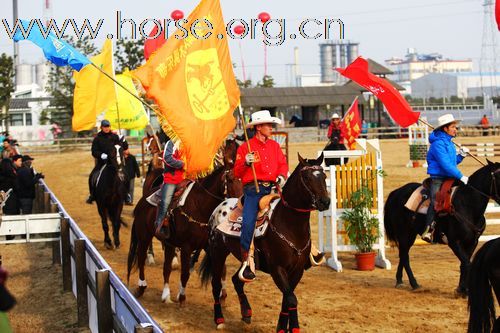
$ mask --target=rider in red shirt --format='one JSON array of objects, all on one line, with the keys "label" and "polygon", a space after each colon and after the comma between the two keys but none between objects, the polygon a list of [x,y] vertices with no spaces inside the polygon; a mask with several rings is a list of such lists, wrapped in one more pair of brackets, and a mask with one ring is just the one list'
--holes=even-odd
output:
[{"label": "rider in red shirt", "polygon": [[[288,164],[279,144],[275,141],[269,138],[273,130],[273,124],[281,124],[281,119],[271,116],[269,110],[262,110],[252,114],[251,121],[246,127],[255,127],[255,136],[249,140],[250,148],[250,152],[246,143],[243,144],[238,148],[234,170],[235,176],[242,179],[244,195],[243,217],[240,244],[241,244],[242,267],[239,272],[239,278],[245,282],[250,282],[255,279],[255,275],[248,265],[248,255],[254,232],[259,200],[265,195],[270,194],[273,183],[277,183],[280,187],[283,185],[288,173]],[[256,192],[251,164],[253,164],[255,169],[259,188],[259,193]]]}]

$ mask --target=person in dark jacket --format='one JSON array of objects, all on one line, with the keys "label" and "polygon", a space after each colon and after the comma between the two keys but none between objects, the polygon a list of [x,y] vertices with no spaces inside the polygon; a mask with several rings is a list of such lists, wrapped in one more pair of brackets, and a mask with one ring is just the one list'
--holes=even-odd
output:
[{"label": "person in dark jacket", "polygon": [[125,203],[127,205],[133,205],[134,189],[134,183],[135,177],[139,178],[141,176],[139,166],[135,157],[135,156],[130,153],[128,143],[124,142],[122,146],[125,159],[125,171],[127,175],[128,183],[126,187],[128,191],[127,197]]},{"label": "person in dark jacket", "polygon": [[112,132],[111,129],[110,122],[107,120],[102,120],[101,125],[101,130],[93,140],[91,149],[92,155],[96,160],[96,164],[94,168],[89,176],[89,189],[90,195],[86,202],[91,205],[93,198],[92,194],[93,192],[93,187],[95,184],[98,175],[101,169],[107,162],[108,157],[111,151],[115,145],[119,144],[119,139],[118,135]]},{"label": "person in dark jacket", "polygon": [[32,214],[33,202],[35,195],[35,185],[39,179],[44,178],[43,174],[39,173],[35,173],[32,167],[32,162],[34,159],[27,155],[22,156],[23,165],[17,170],[17,182],[18,196],[21,210],[21,214]]},{"label": "person in dark jacket", "polygon": [[422,235],[422,239],[428,242],[432,243],[432,237],[435,213],[434,206],[436,195],[445,179],[453,178],[461,181],[466,185],[468,181],[468,177],[463,175],[457,166],[467,156],[469,149],[465,147],[461,147],[458,155],[452,139],[457,135],[457,125],[460,120],[455,120],[452,114],[446,114],[438,118],[438,125],[429,137],[430,147],[427,154],[427,161],[428,165],[427,172],[431,179],[431,189],[430,194],[431,200],[426,217],[426,225]]},{"label": "person in dark jacket", "polygon": [[13,189],[3,208],[3,213],[6,215],[15,215],[19,214],[19,202],[18,198],[17,177],[17,169],[21,166],[22,162],[22,155],[14,155],[12,159],[6,158],[2,159],[0,163],[0,189],[6,192],[10,189]]}]

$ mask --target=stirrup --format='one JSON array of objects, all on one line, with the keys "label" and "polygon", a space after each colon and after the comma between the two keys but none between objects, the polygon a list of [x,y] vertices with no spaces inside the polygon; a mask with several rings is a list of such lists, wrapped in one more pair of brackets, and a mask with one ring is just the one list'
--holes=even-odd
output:
[{"label": "stirrup", "polygon": [[320,266],[325,260],[325,255],[323,252],[319,252],[315,257],[312,253],[309,254],[309,258],[312,266]]},{"label": "stirrup", "polygon": [[245,260],[242,264],[242,265],[238,273],[238,277],[242,282],[246,282],[246,283],[254,281],[256,277],[254,273],[251,270],[248,264],[247,260]]}]

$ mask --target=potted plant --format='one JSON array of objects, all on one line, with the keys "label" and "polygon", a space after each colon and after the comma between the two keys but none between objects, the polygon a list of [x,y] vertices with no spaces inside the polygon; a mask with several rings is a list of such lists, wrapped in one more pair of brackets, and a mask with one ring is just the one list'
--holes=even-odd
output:
[{"label": "potted plant", "polygon": [[376,253],[373,249],[373,244],[377,242],[379,235],[379,223],[377,218],[370,212],[373,205],[373,193],[364,183],[357,191],[353,192],[349,200],[349,204],[353,208],[345,210],[341,216],[343,220],[347,235],[351,244],[355,246],[358,252],[355,254],[358,270],[373,270],[375,266],[375,259]]},{"label": "potted plant", "polygon": [[410,150],[410,160],[412,161],[412,165],[414,168],[419,166],[419,161],[420,157],[418,145],[417,145],[414,144],[409,146]]}]

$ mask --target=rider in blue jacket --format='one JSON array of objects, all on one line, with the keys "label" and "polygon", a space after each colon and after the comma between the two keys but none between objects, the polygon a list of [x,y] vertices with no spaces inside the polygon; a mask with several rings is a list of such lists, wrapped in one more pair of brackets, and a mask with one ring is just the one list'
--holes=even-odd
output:
[{"label": "rider in blue jacket", "polygon": [[433,223],[435,215],[434,204],[436,195],[445,179],[452,178],[459,179],[466,185],[468,181],[468,177],[463,175],[457,166],[462,161],[469,151],[466,147],[461,147],[458,155],[452,139],[457,135],[457,125],[460,120],[455,120],[452,114],[446,114],[438,118],[438,125],[429,137],[430,147],[427,154],[427,159],[428,167],[427,172],[430,176],[431,180],[431,201],[426,218],[426,223],[424,231],[422,234],[422,239],[428,242],[432,242]]}]

